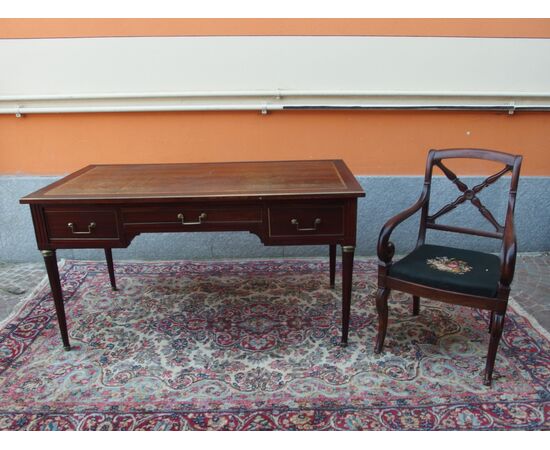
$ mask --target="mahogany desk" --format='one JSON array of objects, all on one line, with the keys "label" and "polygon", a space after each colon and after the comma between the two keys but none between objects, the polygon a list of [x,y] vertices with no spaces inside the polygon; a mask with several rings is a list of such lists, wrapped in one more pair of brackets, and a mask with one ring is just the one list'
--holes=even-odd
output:
[{"label": "mahogany desk", "polygon": [[70,346],[56,256],[56,249],[104,248],[112,287],[116,290],[111,248],[126,248],[139,233],[219,231],[248,231],[257,235],[265,245],[329,245],[330,263],[330,286],[334,286],[336,245],[342,245],[343,272],[342,277],[342,343],[347,344],[351,296],[353,261],[356,239],[356,220],[357,198],[366,195],[343,160],[252,162],[184,164],[90,165],[48,186],[22,198],[19,202],[30,205],[38,247],[44,258],[54,301],[64,348],[70,351]]}]

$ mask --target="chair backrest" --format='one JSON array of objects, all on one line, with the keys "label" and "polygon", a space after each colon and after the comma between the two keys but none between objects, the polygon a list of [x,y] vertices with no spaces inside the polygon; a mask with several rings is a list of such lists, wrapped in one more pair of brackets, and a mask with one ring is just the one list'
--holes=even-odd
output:
[{"label": "chair backrest", "polygon": [[[514,211],[516,195],[522,159],[521,155],[513,155],[493,150],[479,149],[443,149],[441,150],[430,150],[427,160],[424,185],[428,198],[422,209],[418,242],[417,246],[424,243],[427,229],[432,229],[495,238],[502,240],[508,224],[506,220],[504,225],[500,224],[486,206],[476,197],[479,192],[496,181],[506,173],[511,172],[511,178],[506,217],[512,217]],[[478,159],[504,163],[504,168],[498,172],[488,177],[482,182],[470,188],[462,181],[444,164],[444,160],[457,158],[468,159]],[[470,201],[479,211],[484,218],[493,226],[494,231],[480,230],[472,228],[437,223],[437,219],[454,209],[466,201]],[[452,202],[444,206],[434,213],[429,214],[430,192],[434,165],[438,167],[449,180],[456,185],[461,194]]]}]

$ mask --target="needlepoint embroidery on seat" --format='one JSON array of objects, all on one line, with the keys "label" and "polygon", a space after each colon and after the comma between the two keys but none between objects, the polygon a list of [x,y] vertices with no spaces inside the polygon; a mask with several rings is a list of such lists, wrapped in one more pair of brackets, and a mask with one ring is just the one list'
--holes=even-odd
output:
[{"label": "needlepoint embroidery on seat", "polygon": [[472,270],[472,268],[467,262],[453,258],[442,256],[429,259],[425,262],[433,269],[446,272],[450,272],[458,275],[462,275]]}]

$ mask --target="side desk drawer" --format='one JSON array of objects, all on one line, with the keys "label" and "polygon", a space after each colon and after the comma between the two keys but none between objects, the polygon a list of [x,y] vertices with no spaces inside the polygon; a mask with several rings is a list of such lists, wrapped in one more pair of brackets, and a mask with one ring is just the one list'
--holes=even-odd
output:
[{"label": "side desk drawer", "polygon": [[309,235],[314,236],[341,236],[344,234],[343,211],[343,206],[337,205],[327,206],[317,205],[311,206],[307,205],[299,206],[294,205],[290,206],[277,205],[268,207],[269,228],[269,235],[273,237],[289,237]]},{"label": "side desk drawer", "polygon": [[44,214],[48,231],[48,235],[50,239],[116,239],[119,237],[116,211],[107,209],[89,210],[46,208]]}]

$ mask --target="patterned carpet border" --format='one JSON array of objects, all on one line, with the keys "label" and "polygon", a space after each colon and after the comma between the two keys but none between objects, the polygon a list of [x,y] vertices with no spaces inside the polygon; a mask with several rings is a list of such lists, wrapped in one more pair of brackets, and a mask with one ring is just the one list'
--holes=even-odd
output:
[{"label": "patterned carpet border", "polygon": [[[0,430],[447,430],[550,429],[550,336],[536,321],[511,300],[492,389],[479,386],[488,339],[486,317],[479,311],[426,301],[422,303],[422,323],[408,316],[408,299],[396,296],[389,310],[399,328],[390,324],[386,354],[375,358],[372,349],[376,321],[372,295],[375,281],[375,260],[359,258],[355,264],[350,346],[346,349],[338,348],[340,284],[335,291],[328,289],[328,263],[323,259],[221,261],[118,262],[116,269],[122,294],[128,289],[128,299],[145,298],[149,303],[129,317],[124,303],[101,318],[100,307],[115,298],[108,290],[108,278],[104,262],[64,261],[61,274],[74,351],[62,352],[49,287],[45,281],[20,305],[17,311],[0,325]],[[169,367],[180,369],[184,364],[178,356],[197,345],[229,364],[224,368],[204,368],[203,378],[218,382],[224,371],[231,373],[233,390],[225,400],[214,401],[215,394],[197,402],[177,371],[160,373],[150,362],[141,362],[148,348],[133,350],[114,339],[107,345],[105,333],[96,339],[88,327],[130,317],[132,326],[119,324],[121,335],[140,329],[140,346],[149,342],[144,335],[157,345],[150,354],[162,354]],[[177,309],[190,304],[185,323],[166,323],[173,314],[167,309],[154,330],[138,328],[151,325],[151,317],[137,317],[160,304]],[[306,333],[298,322],[288,335],[276,320],[283,311],[307,318],[313,332]],[[241,309],[238,294],[254,304],[245,327],[236,316],[229,317],[225,329],[212,329],[213,324]],[[280,368],[287,352],[291,361],[313,360],[315,369]],[[259,314],[265,305],[259,294],[272,298],[278,294],[291,299]],[[100,372],[101,383],[86,387],[85,370]],[[230,298],[234,309],[209,300],[222,294]],[[284,375],[275,389],[265,377],[267,372]],[[285,389],[306,373],[303,384],[290,396]],[[242,376],[258,365],[261,376],[251,381]],[[183,282],[194,287],[184,300],[178,297]],[[132,402],[124,400],[125,386],[135,383]],[[151,389],[152,408],[144,401],[143,386]],[[212,280],[232,281],[215,292]],[[232,367],[235,355],[243,361],[245,369]],[[39,380],[46,374],[56,390]],[[189,323],[201,319],[206,323],[194,328]],[[140,383],[149,378],[155,381],[150,387]],[[307,354],[304,346],[320,345]],[[342,370],[339,364],[354,359]],[[170,353],[176,341],[182,346]],[[138,334],[127,336],[132,343]],[[323,359],[311,359],[324,352]],[[85,295],[91,305],[81,302]],[[372,383],[372,393],[364,388]]]}]

